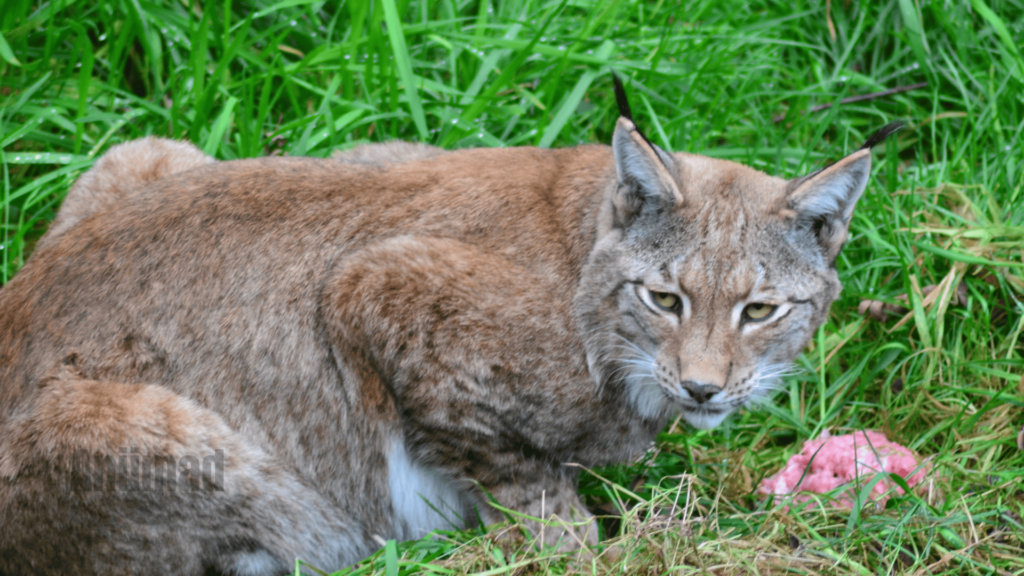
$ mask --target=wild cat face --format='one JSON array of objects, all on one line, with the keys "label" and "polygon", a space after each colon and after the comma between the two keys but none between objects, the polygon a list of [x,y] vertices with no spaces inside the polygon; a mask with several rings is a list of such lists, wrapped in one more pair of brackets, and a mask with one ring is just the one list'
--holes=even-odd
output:
[{"label": "wild cat face", "polygon": [[718,425],[729,413],[755,399],[764,398],[825,318],[828,307],[839,291],[839,282],[812,230],[774,214],[773,202],[784,196],[787,183],[731,163],[683,155],[675,156],[675,166],[690,175],[685,193],[690,200],[682,206],[658,214],[656,209],[640,215],[630,227],[610,234],[604,256],[620,280],[603,286],[602,321],[605,333],[598,356],[613,386],[624,386],[627,396],[643,417],[656,418],[679,412],[695,427],[708,428]]},{"label": "wild cat face", "polygon": [[620,185],[606,200],[598,240],[585,269],[574,305],[584,336],[590,370],[601,387],[617,387],[645,418],[662,418],[678,412],[695,428],[712,428],[722,422],[728,414],[754,400],[765,397],[823,321],[841,286],[832,263],[845,240],[853,207],[863,191],[870,169],[870,149],[861,149],[837,163],[810,176],[788,182],[737,164],[686,154],[670,155],[648,142],[628,119],[620,118],[613,142]]}]

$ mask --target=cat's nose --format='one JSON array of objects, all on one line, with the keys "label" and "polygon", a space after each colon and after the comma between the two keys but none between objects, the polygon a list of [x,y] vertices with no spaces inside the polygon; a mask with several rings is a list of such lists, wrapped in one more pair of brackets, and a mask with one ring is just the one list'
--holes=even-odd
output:
[{"label": "cat's nose", "polygon": [[700,405],[711,399],[711,397],[721,391],[720,387],[709,384],[703,384],[692,381],[683,381],[680,384],[690,395],[693,400]]}]

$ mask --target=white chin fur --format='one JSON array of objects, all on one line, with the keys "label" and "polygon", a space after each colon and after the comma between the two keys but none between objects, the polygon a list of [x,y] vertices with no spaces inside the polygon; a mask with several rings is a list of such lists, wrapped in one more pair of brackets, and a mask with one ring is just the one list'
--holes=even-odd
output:
[{"label": "white chin fur", "polygon": [[684,410],[682,413],[683,418],[692,426],[698,429],[711,429],[717,427],[732,411],[724,411],[719,413],[693,412]]},{"label": "white chin fur", "polygon": [[630,389],[630,399],[634,407],[642,417],[652,419],[662,418],[674,412],[671,400],[665,394],[657,385],[633,385]]}]

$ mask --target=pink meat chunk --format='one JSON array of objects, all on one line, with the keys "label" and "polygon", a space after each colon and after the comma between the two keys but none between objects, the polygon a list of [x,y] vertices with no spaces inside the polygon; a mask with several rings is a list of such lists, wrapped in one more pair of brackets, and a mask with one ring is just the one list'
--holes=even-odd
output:
[{"label": "pink meat chunk", "polygon": [[[908,486],[913,487],[924,479],[928,472],[911,450],[887,439],[883,434],[872,431],[860,431],[852,434],[822,438],[805,442],[801,452],[793,456],[779,472],[763,480],[758,490],[761,494],[783,495],[798,492],[826,493],[859,479],[861,487],[879,471],[898,474],[906,480]],[[894,484],[888,477],[874,485],[868,498],[882,505],[887,501]],[[853,508],[856,486],[838,496],[838,502],[845,507]],[[795,496],[792,501],[798,503],[808,500],[809,496]],[[903,490],[896,486],[896,492],[902,494]]]}]

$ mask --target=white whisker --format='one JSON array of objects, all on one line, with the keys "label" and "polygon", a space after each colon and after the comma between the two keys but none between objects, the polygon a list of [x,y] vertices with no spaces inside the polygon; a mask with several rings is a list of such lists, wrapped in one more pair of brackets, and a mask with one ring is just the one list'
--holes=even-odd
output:
[{"label": "white whisker", "polygon": [[655,357],[635,343],[617,333],[611,331],[592,335],[601,339],[600,361],[610,368],[608,375],[610,379],[617,380],[626,385],[625,392],[630,402],[640,414],[650,418],[665,416],[672,407],[671,394],[667,394],[660,383],[656,374],[658,365]]},{"label": "white whisker", "polygon": [[762,404],[770,401],[773,392],[784,389],[784,376],[796,374],[800,371],[791,364],[775,364],[771,365],[760,366],[752,377],[752,388],[745,404]]}]

